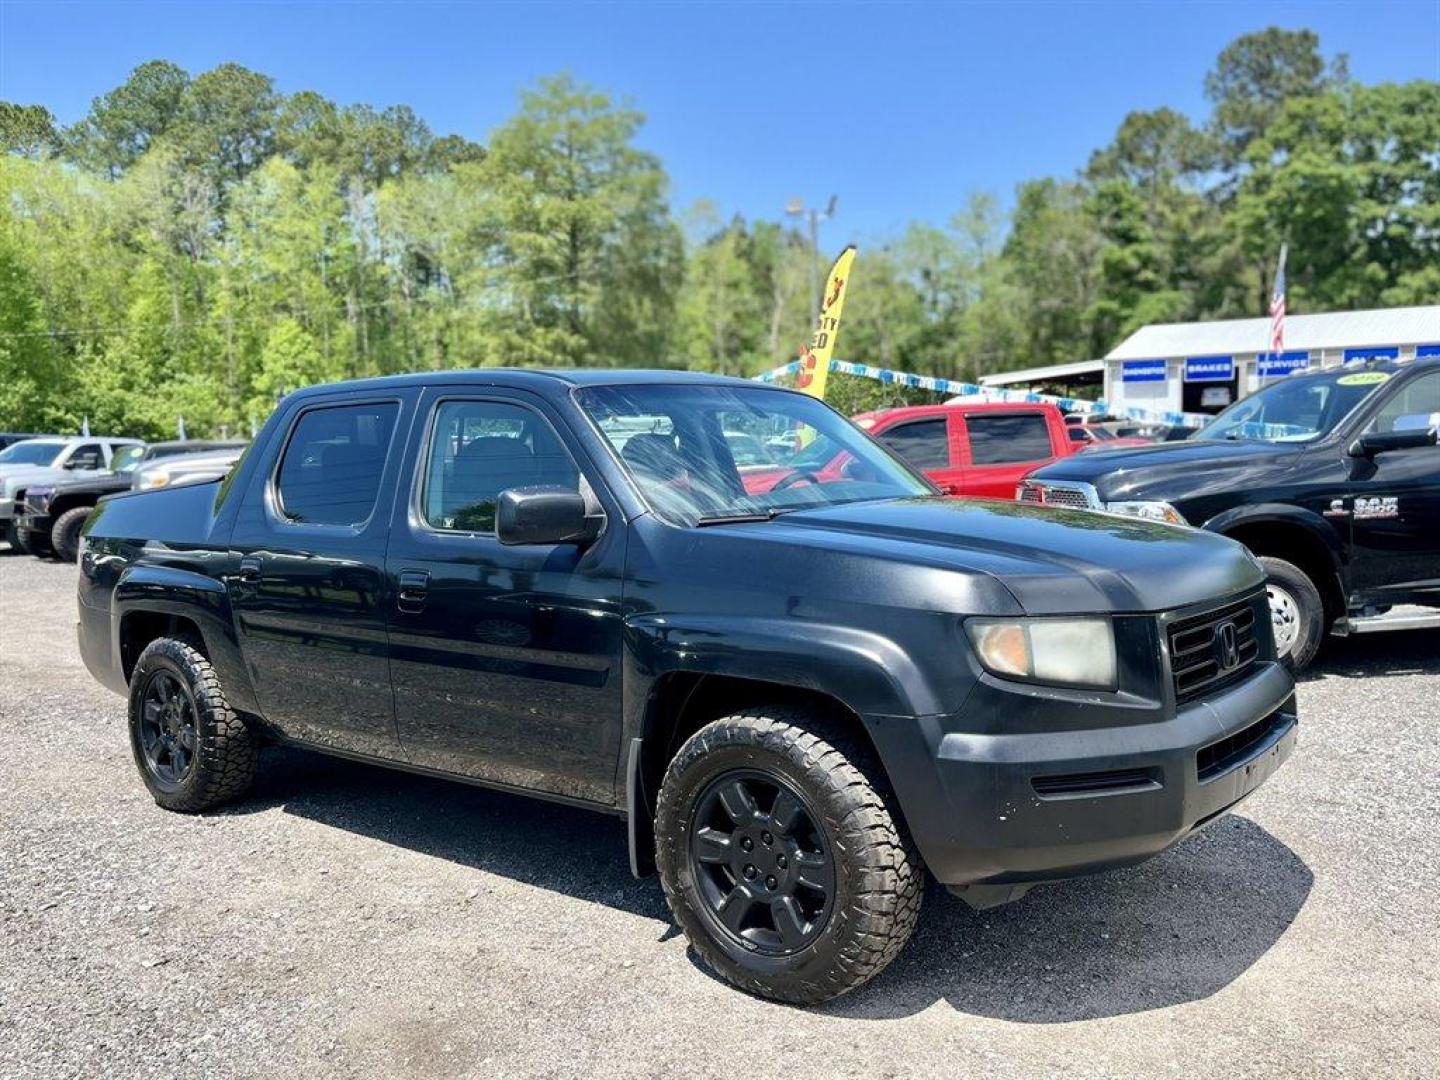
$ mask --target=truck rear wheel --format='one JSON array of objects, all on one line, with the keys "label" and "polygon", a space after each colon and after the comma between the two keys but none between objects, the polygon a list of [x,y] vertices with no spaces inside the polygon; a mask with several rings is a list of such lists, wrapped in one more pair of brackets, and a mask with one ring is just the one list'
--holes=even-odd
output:
[{"label": "truck rear wheel", "polygon": [[66,510],[53,523],[50,536],[51,547],[56,558],[68,562],[75,562],[78,555],[81,530],[92,509],[89,505]]},{"label": "truck rear wheel", "polygon": [[150,643],[140,655],[130,679],[129,732],[132,751],[143,780],[158,805],[169,810],[191,813],[207,810],[240,797],[252,784],[258,759],[258,741],[241,717],[231,709],[212,665],[191,643],[164,637]]},{"label": "truck rear wheel", "polygon": [[1258,560],[1268,576],[1266,586],[1278,658],[1294,672],[1303,671],[1312,661],[1320,646],[1326,627],[1323,601],[1315,584],[1300,568],[1284,560],[1262,555]]},{"label": "truck rear wheel", "polygon": [[656,822],[657,864],[669,907],[701,958],[731,984],[763,997],[804,1006],[827,1001],[868,981],[889,965],[909,938],[918,918],[924,882],[919,860],[885,795],[883,776],[871,753],[837,726],[804,711],[777,707],[749,711],[719,719],[692,735],[669,764],[659,795]]}]

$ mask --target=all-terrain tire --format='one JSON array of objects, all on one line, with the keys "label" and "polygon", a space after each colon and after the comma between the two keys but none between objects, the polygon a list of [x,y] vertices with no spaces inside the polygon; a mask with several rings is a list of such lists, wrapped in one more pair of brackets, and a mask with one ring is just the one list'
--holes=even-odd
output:
[{"label": "all-terrain tire", "polygon": [[53,523],[50,535],[50,546],[55,557],[63,561],[73,563],[78,556],[81,530],[93,507],[89,506],[81,506],[65,511]]},{"label": "all-terrain tire", "polygon": [[[241,716],[231,708],[213,666],[192,642],[163,637],[150,643],[139,657],[131,677],[129,703],[129,732],[132,752],[144,783],[160,807],[193,814],[220,806],[241,797],[252,785],[257,767],[259,741]],[[152,680],[166,674],[179,682],[193,711],[194,741],[191,765],[187,773],[176,781],[168,783],[148,760],[142,742],[143,709]]]},{"label": "all-terrain tire", "polygon": [[[1280,659],[1292,672],[1299,673],[1309,665],[1318,651],[1326,630],[1324,603],[1316,585],[1304,571],[1290,562],[1270,556],[1261,556],[1258,560],[1267,574],[1267,589]],[[1293,634],[1293,640],[1288,649],[1281,651],[1281,641]]]},{"label": "all-terrain tire", "polygon": [[[655,829],[657,865],[669,907],[700,958],[731,984],[761,997],[808,1006],[832,999],[870,980],[890,964],[913,933],[923,894],[923,870],[872,750],[836,723],[805,709],[776,706],[749,710],[714,721],[689,738],[669,764],[659,794]],[[783,956],[770,955],[724,930],[705,898],[691,853],[692,822],[708,789],[739,773],[777,778],[802,797],[833,854],[834,891],[827,921],[799,951]]]}]

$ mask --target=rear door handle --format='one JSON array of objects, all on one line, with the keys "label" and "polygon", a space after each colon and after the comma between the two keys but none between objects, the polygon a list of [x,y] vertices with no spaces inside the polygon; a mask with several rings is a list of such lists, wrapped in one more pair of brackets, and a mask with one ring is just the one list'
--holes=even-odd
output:
[{"label": "rear door handle", "polygon": [[254,557],[243,557],[239,563],[239,579],[248,582],[254,582],[259,580],[261,576],[261,563],[259,559]]},{"label": "rear door handle", "polygon": [[422,610],[428,593],[429,577],[428,571],[418,570],[405,570],[398,574],[397,606],[402,611],[414,613]]}]

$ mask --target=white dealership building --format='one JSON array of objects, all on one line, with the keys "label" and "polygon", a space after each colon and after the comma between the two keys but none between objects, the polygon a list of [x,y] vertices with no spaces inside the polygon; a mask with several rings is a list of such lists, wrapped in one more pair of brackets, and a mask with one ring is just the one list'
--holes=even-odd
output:
[{"label": "white dealership building", "polygon": [[1103,359],[1103,397],[1114,408],[1138,407],[1155,412],[1213,413],[1276,378],[1303,368],[1329,367],[1379,358],[1401,360],[1440,355],[1440,305],[1401,308],[1291,315],[1284,324],[1284,352],[1270,352],[1271,321],[1268,317],[1198,323],[1148,325],[1134,332]]},{"label": "white dealership building", "polygon": [[1215,412],[1278,377],[1305,368],[1327,367],[1376,358],[1404,360],[1440,354],[1440,305],[1294,315],[1285,319],[1284,350],[1276,355],[1269,350],[1271,320],[1267,317],[1207,322],[1149,325],[1137,330],[1102,359],[981,376],[981,386],[1000,388],[1065,386],[1078,397],[1103,400],[1113,412],[1135,407],[1153,414]]}]

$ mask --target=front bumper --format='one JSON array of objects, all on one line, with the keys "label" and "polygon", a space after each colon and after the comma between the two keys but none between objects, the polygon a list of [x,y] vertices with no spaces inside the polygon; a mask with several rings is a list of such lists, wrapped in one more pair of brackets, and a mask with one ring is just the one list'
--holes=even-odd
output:
[{"label": "front bumper", "polygon": [[911,831],[925,861],[938,880],[947,885],[1017,885],[1075,876],[1136,863],[1155,855],[1235,805],[1261,785],[1292,751],[1298,731],[1292,679],[1278,663],[1261,663],[1252,678],[1156,721],[1016,734],[945,733],[940,718],[910,718],[911,738],[897,717],[867,722],[880,747]]},{"label": "front bumper", "polygon": [[13,498],[0,498],[0,521],[8,520],[14,517],[16,508],[15,501]]}]

